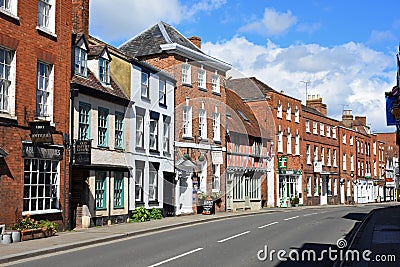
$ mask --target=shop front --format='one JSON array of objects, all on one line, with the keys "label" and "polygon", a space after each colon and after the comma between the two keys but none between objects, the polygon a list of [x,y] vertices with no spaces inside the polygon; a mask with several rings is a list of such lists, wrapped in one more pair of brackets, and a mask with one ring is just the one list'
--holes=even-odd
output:
[{"label": "shop front", "polygon": [[278,181],[278,185],[277,189],[278,193],[278,207],[289,207],[295,205],[303,205],[302,194],[302,170],[295,170],[277,169]]}]

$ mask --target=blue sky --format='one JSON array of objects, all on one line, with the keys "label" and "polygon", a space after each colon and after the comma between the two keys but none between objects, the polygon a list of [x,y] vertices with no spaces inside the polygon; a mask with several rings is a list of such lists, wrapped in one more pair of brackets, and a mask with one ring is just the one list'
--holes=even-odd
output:
[{"label": "blue sky", "polygon": [[372,1],[350,0],[228,0],[129,0],[114,0],[111,6],[107,0],[91,0],[90,33],[95,36],[117,47],[125,41],[161,20],[171,24],[187,37],[195,35],[202,37],[202,51],[232,64],[232,77],[255,76],[277,90],[305,101],[305,84],[299,81],[309,81],[308,94],[320,94],[328,107],[328,115],[339,120],[343,109],[353,109],[353,115],[367,116],[367,122],[375,132],[395,131],[386,126],[384,107],[384,92],[389,90],[395,85],[396,71],[396,55],[400,40],[400,18],[397,1],[391,0]]}]

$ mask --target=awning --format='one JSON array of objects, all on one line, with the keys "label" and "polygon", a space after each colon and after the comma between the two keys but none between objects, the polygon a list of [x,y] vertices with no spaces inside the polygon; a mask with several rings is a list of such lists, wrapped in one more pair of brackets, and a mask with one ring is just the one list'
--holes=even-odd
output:
[{"label": "awning", "polygon": [[1,147],[0,148],[0,158],[4,158],[7,157],[8,153]]}]

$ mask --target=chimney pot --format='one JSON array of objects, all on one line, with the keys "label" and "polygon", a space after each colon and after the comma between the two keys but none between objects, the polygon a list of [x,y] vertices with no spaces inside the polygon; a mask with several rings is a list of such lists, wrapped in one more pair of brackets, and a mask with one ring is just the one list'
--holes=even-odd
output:
[{"label": "chimney pot", "polygon": [[201,38],[197,36],[194,36],[187,38],[195,45],[200,49],[201,49]]}]

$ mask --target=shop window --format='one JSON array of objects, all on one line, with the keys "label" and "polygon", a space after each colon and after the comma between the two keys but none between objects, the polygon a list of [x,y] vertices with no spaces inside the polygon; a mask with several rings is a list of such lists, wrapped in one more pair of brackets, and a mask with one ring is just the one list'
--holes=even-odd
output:
[{"label": "shop window", "polygon": [[23,214],[44,213],[59,210],[59,187],[60,183],[59,178],[59,161],[44,159],[33,159],[24,159],[24,185],[23,208]]}]

